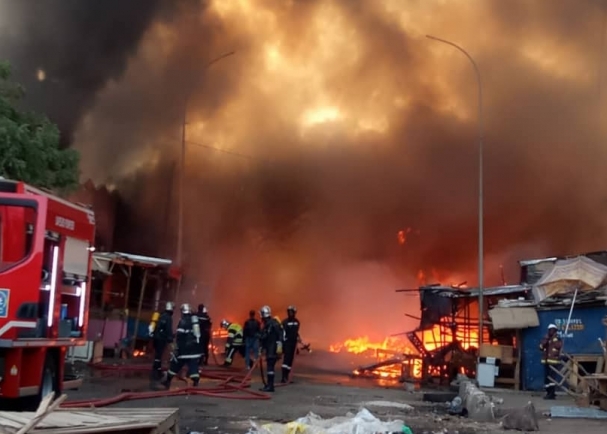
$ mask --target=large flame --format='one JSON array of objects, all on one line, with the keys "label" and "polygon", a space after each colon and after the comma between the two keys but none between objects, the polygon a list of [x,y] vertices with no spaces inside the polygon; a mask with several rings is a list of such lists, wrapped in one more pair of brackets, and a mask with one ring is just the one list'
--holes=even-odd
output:
[{"label": "large flame", "polygon": [[[390,360],[394,360],[395,364],[373,368],[369,372],[358,369],[354,370],[353,375],[369,375],[379,378],[388,379],[397,379],[410,377],[421,380],[423,373],[423,362],[421,356],[407,339],[399,337],[389,337],[379,342],[374,342],[365,336],[347,339],[343,342],[334,344],[329,347],[329,351],[335,353],[345,352],[355,354],[364,354],[375,358],[377,365]],[[453,333],[437,324],[431,329],[417,333],[424,345],[426,351],[430,352],[441,348],[453,342],[454,338]],[[470,327],[459,327],[455,337],[465,351],[478,347],[479,341],[478,330]]]}]

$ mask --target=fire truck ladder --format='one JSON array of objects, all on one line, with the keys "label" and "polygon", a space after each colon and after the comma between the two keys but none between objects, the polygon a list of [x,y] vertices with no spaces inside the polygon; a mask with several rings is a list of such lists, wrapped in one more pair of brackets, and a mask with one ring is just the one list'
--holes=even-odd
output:
[{"label": "fire truck ladder", "polygon": [[415,332],[409,332],[405,334],[409,340],[413,345],[423,359],[426,359],[429,355],[429,354],[424,345]]}]

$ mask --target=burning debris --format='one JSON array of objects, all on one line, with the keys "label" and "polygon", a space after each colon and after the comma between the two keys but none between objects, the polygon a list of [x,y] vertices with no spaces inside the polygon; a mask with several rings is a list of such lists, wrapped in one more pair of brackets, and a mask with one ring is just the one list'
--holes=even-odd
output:
[{"label": "burning debris", "polygon": [[[460,373],[472,378],[475,374],[480,335],[478,317],[477,291],[451,287],[435,286],[422,287],[412,291],[419,292],[421,308],[420,325],[414,330],[402,334],[404,337],[390,337],[381,342],[374,343],[366,337],[350,339],[330,347],[330,352],[346,352],[375,358],[374,362],[356,369],[352,372],[352,376],[408,380],[450,382]],[[498,298],[516,297],[529,291],[529,287],[511,286],[510,287],[488,288],[484,293],[489,306],[496,304]],[[483,343],[497,342],[488,329],[484,329]]]}]

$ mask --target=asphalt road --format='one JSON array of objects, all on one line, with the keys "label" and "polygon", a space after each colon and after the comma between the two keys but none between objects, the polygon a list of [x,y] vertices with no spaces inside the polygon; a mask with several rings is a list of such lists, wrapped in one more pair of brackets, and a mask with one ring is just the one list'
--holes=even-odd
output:
[{"label": "asphalt road", "polygon": [[[172,407],[180,409],[181,429],[183,433],[192,432],[243,433],[249,430],[251,423],[288,422],[312,412],[324,417],[344,416],[349,412],[356,412],[364,406],[381,418],[403,419],[412,429],[414,433],[436,432],[465,434],[503,432],[497,424],[480,424],[465,419],[448,417],[440,406],[422,403],[422,391],[408,391],[398,382],[386,383],[365,379],[352,378],[347,374],[366,361],[349,356],[319,352],[303,355],[296,360],[295,382],[276,391],[270,400],[237,400],[200,396],[166,397],[117,403],[115,407],[132,408]],[[85,383],[80,390],[68,392],[69,400],[74,400],[111,397],[124,391],[141,392],[151,390],[147,373],[107,373],[86,368],[81,371],[86,375]],[[547,411],[548,405],[535,395],[495,392],[503,398],[505,407],[523,406],[528,400],[533,400],[539,412]],[[552,420],[541,418],[541,431],[558,434],[579,431],[580,421],[568,420]],[[585,434],[604,433],[605,422],[595,421],[583,421]],[[369,401],[384,401],[410,404],[414,408],[406,411],[401,408],[369,405]],[[259,375],[256,371],[251,389],[256,390],[262,386]],[[210,380],[203,380],[200,387],[211,387],[217,382]],[[183,383],[175,382],[174,388],[183,387]]]}]

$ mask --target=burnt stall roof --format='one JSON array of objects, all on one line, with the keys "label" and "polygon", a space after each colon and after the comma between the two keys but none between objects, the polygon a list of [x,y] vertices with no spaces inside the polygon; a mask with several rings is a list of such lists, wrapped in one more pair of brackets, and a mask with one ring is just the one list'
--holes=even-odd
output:
[{"label": "burnt stall roof", "polygon": [[[435,285],[421,286],[416,290],[398,290],[402,292],[418,291],[420,298],[420,307],[421,313],[420,324],[417,330],[423,330],[428,329],[441,322],[444,318],[452,316],[460,312],[476,298],[477,298],[480,292],[478,288],[462,288],[447,286]],[[526,299],[532,288],[526,285],[510,285],[506,286],[491,287],[483,289],[483,296],[493,300],[488,300],[488,305],[498,297],[503,297],[510,298],[523,295]]]}]

